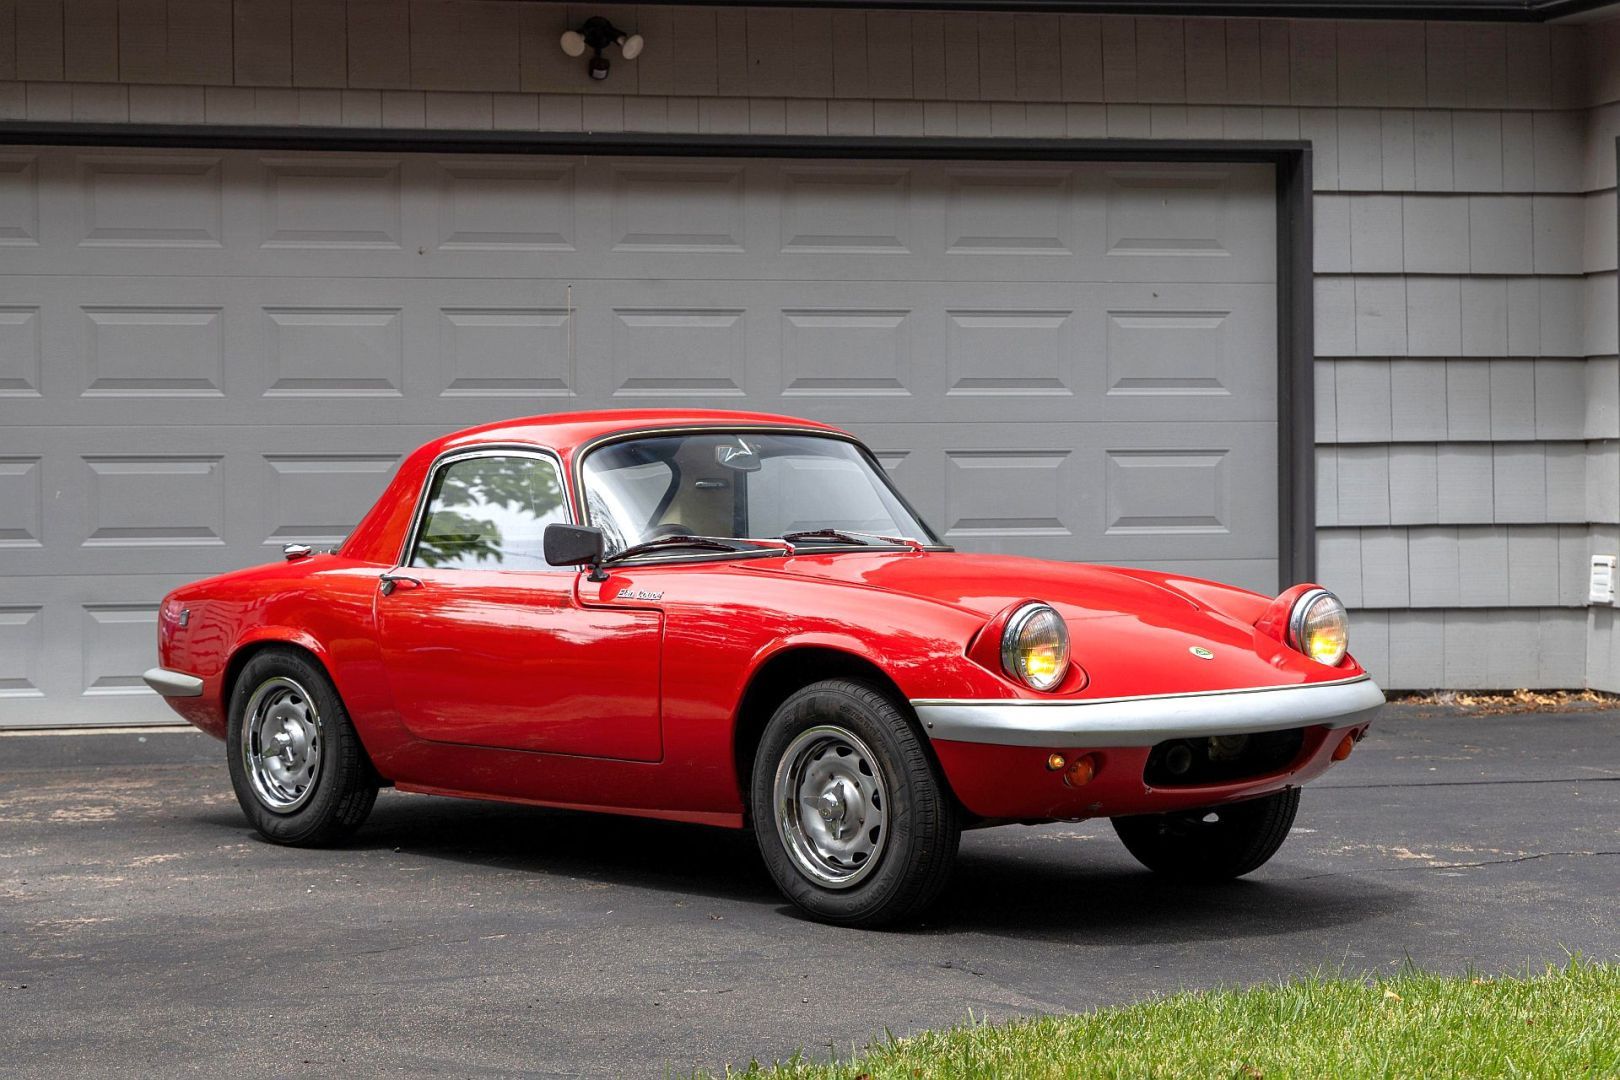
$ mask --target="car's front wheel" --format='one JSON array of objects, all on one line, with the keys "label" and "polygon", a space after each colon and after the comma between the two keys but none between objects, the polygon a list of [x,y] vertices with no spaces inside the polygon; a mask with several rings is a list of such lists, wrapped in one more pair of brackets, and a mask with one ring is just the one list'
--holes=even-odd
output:
[{"label": "car's front wheel", "polygon": [[1210,882],[1232,879],[1254,871],[1270,859],[1285,841],[1296,815],[1300,792],[1294,787],[1262,798],[1215,807],[1171,813],[1112,818],[1114,828],[1128,850],[1146,867],[1162,875],[1184,881]]},{"label": "car's front wheel", "polygon": [[896,922],[919,913],[935,899],[949,878],[961,834],[957,808],[914,727],[889,697],[865,683],[834,678],[798,690],[779,707],[763,733],[754,764],[751,797],[753,823],[764,861],[783,894],[811,916],[834,924],[869,927]]},{"label": "car's front wheel", "polygon": [[371,811],[378,792],[379,781],[336,690],[322,669],[302,653],[277,647],[260,652],[246,663],[233,686],[228,715],[227,754],[233,789],[250,824],[269,841],[291,845],[322,845],[340,840],[359,828]]}]

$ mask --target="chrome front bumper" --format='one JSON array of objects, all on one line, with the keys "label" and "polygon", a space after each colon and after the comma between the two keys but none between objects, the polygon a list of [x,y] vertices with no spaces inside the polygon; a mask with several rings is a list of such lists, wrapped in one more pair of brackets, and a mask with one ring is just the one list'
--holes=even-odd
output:
[{"label": "chrome front bumper", "polygon": [[202,696],[204,684],[202,679],[192,675],[159,667],[146,670],[142,677],[148,686],[162,696],[174,698],[197,697]]},{"label": "chrome front bumper", "polygon": [[1111,748],[1151,746],[1169,739],[1274,731],[1324,724],[1343,728],[1373,719],[1384,703],[1384,695],[1370,677],[1363,675],[1342,681],[1289,686],[1075,701],[1007,700],[912,700],[912,705],[931,739],[1014,746]]}]

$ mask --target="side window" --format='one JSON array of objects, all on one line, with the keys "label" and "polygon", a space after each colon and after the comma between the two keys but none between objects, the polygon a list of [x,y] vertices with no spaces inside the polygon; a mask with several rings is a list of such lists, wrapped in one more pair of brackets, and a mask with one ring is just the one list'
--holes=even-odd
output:
[{"label": "side window", "polygon": [[514,570],[553,570],[544,560],[542,539],[546,525],[567,520],[562,484],[555,463],[547,458],[489,455],[457,460],[440,468],[429,489],[427,509],[409,563],[413,566],[458,569]]}]

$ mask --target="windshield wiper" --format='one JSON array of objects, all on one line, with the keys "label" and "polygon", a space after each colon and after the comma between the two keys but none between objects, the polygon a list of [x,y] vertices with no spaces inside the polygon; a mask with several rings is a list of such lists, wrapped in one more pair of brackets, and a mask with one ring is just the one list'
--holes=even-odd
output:
[{"label": "windshield wiper", "polygon": [[805,530],[782,534],[781,539],[789,543],[793,543],[806,540],[827,540],[837,543],[854,544],[862,546],[871,546],[875,544],[921,548],[920,543],[914,540],[858,531],[824,528],[816,530]]},{"label": "windshield wiper", "polygon": [[771,545],[746,539],[705,536],[686,534],[677,534],[653,539],[633,545],[604,560],[604,563],[615,563],[640,554],[667,548],[696,548],[715,551],[738,552],[766,548]]}]

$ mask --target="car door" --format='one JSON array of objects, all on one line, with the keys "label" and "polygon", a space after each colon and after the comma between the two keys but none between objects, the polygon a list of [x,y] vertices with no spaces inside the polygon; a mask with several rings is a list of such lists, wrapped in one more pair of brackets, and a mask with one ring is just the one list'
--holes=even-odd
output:
[{"label": "car door", "polygon": [[381,655],[396,706],[406,727],[418,737],[449,743],[640,761],[660,759],[659,680],[662,614],[655,610],[583,607],[575,597],[577,570],[547,566],[541,553],[545,525],[569,520],[560,465],[550,454],[504,449],[465,452],[436,463],[401,565],[380,580],[375,605]]}]

